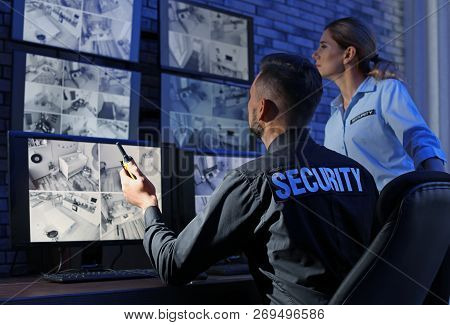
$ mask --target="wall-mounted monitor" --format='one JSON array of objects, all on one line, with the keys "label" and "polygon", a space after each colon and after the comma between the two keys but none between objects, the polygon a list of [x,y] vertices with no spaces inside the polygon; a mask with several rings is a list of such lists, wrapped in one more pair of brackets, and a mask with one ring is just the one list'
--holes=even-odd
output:
[{"label": "wall-mounted monitor", "polygon": [[131,61],[138,61],[139,49],[141,5],[141,0],[113,0],[109,1],[101,0],[27,0],[23,1],[14,1],[13,28],[13,38],[30,42],[71,50]]},{"label": "wall-mounted monitor", "polygon": [[248,88],[233,85],[200,80],[169,74],[161,74],[161,128],[163,141],[174,144],[179,148],[201,150],[216,150],[247,152],[260,152],[262,147],[261,143],[249,130],[247,113],[248,93]]},{"label": "wall-mounted monitor", "polygon": [[[60,137],[24,132],[11,132],[9,136],[11,224],[14,244],[51,243],[66,243],[100,241],[123,241],[142,240],[145,230],[142,210],[126,202],[122,192],[119,174],[122,157],[115,143],[105,143],[100,139],[95,140],[78,137]],[[128,154],[132,156],[143,172],[156,187],[160,209],[163,205],[162,197],[162,178],[161,173],[162,157],[160,148],[140,145],[136,142],[124,141],[123,146]]]},{"label": "wall-mounted monitor", "polygon": [[255,157],[237,157],[214,155],[194,155],[194,176],[195,198],[195,208],[196,214],[199,214],[204,208],[213,192],[220,184],[223,180],[226,174],[230,171],[241,166],[251,160],[255,159]]},{"label": "wall-mounted monitor", "polygon": [[210,7],[207,7],[187,1],[169,0],[160,2],[160,30],[161,52],[161,64],[164,68],[217,77],[221,79],[231,79],[248,82],[253,78],[253,47],[252,18]]},{"label": "wall-mounted monitor", "polygon": [[14,58],[14,87],[12,121],[13,129],[27,131],[91,137],[100,137],[118,139],[138,139],[138,134],[140,73],[118,69],[54,58],[39,55],[20,52],[16,52]]}]

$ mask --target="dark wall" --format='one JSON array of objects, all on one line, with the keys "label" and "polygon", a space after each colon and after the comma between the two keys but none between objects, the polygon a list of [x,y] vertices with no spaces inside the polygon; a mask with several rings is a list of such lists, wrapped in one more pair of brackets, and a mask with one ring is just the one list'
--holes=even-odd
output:
[{"label": "dark wall", "polygon": [[[403,12],[403,0],[382,1],[378,0],[196,0],[196,1],[254,17],[254,42],[255,64],[265,55],[274,52],[283,52],[298,53],[309,57],[317,46],[324,26],[328,22],[337,18],[347,16],[356,16],[371,25],[377,35],[379,45],[388,44],[380,50],[382,56],[395,60],[403,71],[403,39],[398,36],[402,30]],[[30,48],[28,44],[11,40],[12,0],[0,0],[0,274],[8,274],[15,253],[11,250],[10,237],[8,195],[8,174],[6,134],[10,126],[11,108],[13,50]],[[148,130],[159,125],[160,88],[158,17],[158,0],[142,0],[141,36],[139,64],[123,64],[128,68],[140,71],[142,75],[141,83],[140,128],[141,138],[151,131]],[[324,80],[324,95],[311,124],[313,137],[322,144],[324,136],[324,127],[329,115],[329,102],[339,94],[333,85]],[[27,259],[25,252],[19,252],[16,257],[16,270],[25,272]],[[48,50],[48,54],[58,57],[61,50]]]}]

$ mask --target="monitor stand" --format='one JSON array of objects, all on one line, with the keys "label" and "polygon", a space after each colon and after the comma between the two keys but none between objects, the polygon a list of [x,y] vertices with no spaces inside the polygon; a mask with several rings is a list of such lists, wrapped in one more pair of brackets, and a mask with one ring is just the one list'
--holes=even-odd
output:
[{"label": "monitor stand", "polygon": [[99,271],[104,270],[102,262],[103,256],[103,246],[99,243],[91,243],[83,249],[81,256],[81,264],[80,269],[86,271]]}]

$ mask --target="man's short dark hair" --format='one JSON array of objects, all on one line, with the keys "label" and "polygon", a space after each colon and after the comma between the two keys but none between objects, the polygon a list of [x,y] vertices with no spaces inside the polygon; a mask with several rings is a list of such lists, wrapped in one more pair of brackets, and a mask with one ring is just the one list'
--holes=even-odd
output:
[{"label": "man's short dark hair", "polygon": [[283,53],[276,53],[265,56],[260,63],[260,73],[257,80],[257,85],[263,87],[265,94],[276,96],[282,99],[284,107],[288,112],[288,118],[299,126],[304,126],[308,124],[311,119],[320,100],[323,92],[322,87],[322,78],[315,66],[307,59],[299,55],[295,55]]}]

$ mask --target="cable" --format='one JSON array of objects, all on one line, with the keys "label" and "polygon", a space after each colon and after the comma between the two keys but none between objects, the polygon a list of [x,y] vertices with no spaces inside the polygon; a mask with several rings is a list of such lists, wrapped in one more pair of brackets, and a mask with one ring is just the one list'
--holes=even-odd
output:
[{"label": "cable", "polygon": [[14,255],[12,263],[10,267],[9,274],[9,276],[13,276],[13,272],[17,257],[18,252],[17,248],[14,252]]},{"label": "cable", "polygon": [[120,245],[120,250],[119,252],[113,260],[109,268],[109,269],[113,269],[115,264],[117,261],[121,256],[123,252],[123,247],[124,246]]}]

